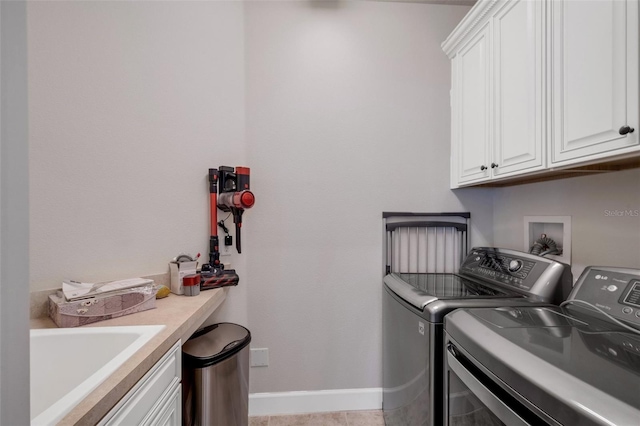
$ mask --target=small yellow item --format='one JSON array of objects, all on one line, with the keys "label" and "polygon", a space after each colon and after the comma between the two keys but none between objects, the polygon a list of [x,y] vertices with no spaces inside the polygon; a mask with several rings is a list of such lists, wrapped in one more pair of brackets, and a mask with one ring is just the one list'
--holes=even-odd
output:
[{"label": "small yellow item", "polygon": [[156,293],[156,299],[160,299],[166,297],[170,294],[170,289],[167,287],[163,285],[160,285]]}]

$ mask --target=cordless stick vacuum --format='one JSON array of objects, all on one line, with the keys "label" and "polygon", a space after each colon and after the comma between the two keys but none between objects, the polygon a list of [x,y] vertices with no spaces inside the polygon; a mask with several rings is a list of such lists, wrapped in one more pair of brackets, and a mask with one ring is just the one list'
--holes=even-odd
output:
[{"label": "cordless stick vacuum", "polygon": [[[220,165],[219,169],[209,169],[210,215],[210,239],[209,262],[201,267],[201,290],[204,290],[228,286],[234,286],[238,284],[239,278],[234,269],[225,270],[223,265],[220,261],[217,212],[218,207],[224,211],[230,211],[233,215],[236,226],[236,250],[241,253],[240,236],[240,230],[244,209],[252,207],[255,201],[255,197],[249,190],[249,169],[244,167],[237,167],[235,174],[233,168]],[[221,179],[220,198],[218,200],[218,183]],[[236,191],[239,187],[242,191]]]},{"label": "cordless stick vacuum", "polygon": [[242,217],[244,210],[252,207],[255,202],[255,197],[250,190],[250,169],[246,167],[236,167],[234,172],[233,167],[220,166],[219,171],[220,186],[219,190],[220,194],[217,201],[217,206],[223,211],[232,213],[235,226],[236,236],[236,251],[241,254],[241,235]]}]

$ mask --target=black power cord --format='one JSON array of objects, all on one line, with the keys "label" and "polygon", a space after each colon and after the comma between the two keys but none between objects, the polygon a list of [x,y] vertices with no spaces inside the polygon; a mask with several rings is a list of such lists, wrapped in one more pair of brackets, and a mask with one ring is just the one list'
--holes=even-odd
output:
[{"label": "black power cord", "polygon": [[229,246],[233,245],[232,237],[229,233],[229,229],[226,227],[225,222],[231,215],[231,213],[229,213],[225,219],[221,220],[218,222],[218,226],[222,229],[225,234],[224,241],[225,246]]}]

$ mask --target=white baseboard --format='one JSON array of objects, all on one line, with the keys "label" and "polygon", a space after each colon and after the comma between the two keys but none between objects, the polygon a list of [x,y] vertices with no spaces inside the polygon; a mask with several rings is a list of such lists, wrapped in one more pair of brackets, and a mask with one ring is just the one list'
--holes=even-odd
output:
[{"label": "white baseboard", "polygon": [[380,410],[382,406],[382,388],[365,388],[361,389],[347,389],[312,391],[278,392],[274,393],[255,393],[249,395],[249,416],[262,416],[288,414],[343,411],[372,410]]}]

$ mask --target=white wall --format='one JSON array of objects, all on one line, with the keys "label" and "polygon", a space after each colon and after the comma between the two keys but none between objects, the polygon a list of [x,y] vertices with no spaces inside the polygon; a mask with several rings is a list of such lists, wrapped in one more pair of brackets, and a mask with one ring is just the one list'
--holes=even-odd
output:
[{"label": "white wall", "polygon": [[[168,261],[181,252],[208,254],[209,214],[207,171],[210,167],[245,165],[244,126],[244,46],[243,5],[239,2],[30,2],[28,6],[29,38],[30,155],[31,290],[57,288],[65,277],[89,282],[168,272]],[[235,321],[246,323],[246,289],[238,288],[224,304]],[[231,260],[242,276],[244,259],[236,256]]]},{"label": "white wall", "polygon": [[494,216],[494,243],[500,247],[510,247],[519,250],[523,250],[524,226],[523,216],[528,215],[560,215],[572,217],[572,271],[576,280],[586,265],[602,265],[640,268],[640,216],[629,215],[617,216],[614,211],[640,211],[640,169],[626,171],[573,178],[497,189],[495,193]]},{"label": "white wall", "polygon": [[251,392],[264,392],[381,387],[381,323],[382,211],[449,211],[470,210],[475,228],[474,243],[491,243],[492,203],[491,190],[448,191],[450,118],[449,107],[450,65],[439,45],[465,14],[468,7],[382,2],[252,2],[245,5],[247,153],[258,201],[246,220],[249,298],[249,322],[253,337],[252,347],[269,347],[270,366],[251,369]]},{"label": "white wall", "polygon": [[27,26],[25,2],[0,2],[0,137],[1,141],[0,156],[0,368],[0,425],[20,425],[29,423],[29,284],[28,235],[29,231],[28,214],[28,151],[27,147],[28,131],[27,82]]}]

